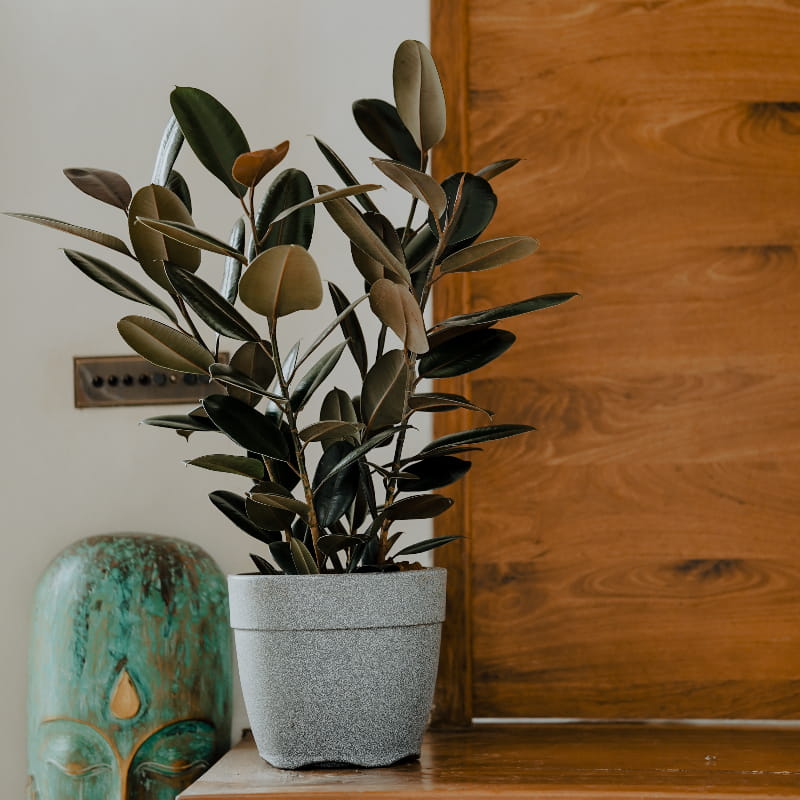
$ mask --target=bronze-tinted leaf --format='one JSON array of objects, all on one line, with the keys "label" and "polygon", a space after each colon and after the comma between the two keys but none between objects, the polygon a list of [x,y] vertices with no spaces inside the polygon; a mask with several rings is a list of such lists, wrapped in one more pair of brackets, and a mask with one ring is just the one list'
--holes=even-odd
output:
[{"label": "bronze-tinted leaf", "polygon": [[249,477],[255,480],[262,480],[265,476],[265,468],[263,462],[253,458],[224,454],[213,454],[198,457],[184,462],[188,465],[196,466],[204,469]]},{"label": "bronze-tinted leaf", "polygon": [[250,499],[257,503],[271,507],[288,511],[307,518],[309,510],[307,504],[293,497],[280,494],[268,493],[259,491],[250,494]]},{"label": "bronze-tinted leaf", "polygon": [[[233,355],[230,360],[230,366],[237,371],[247,377],[259,386],[268,387],[275,376],[275,366],[271,358],[260,344],[256,342],[245,342]],[[228,393],[253,406],[260,401],[262,394],[234,388],[229,388]]]},{"label": "bronze-tinted leaf", "polygon": [[[294,511],[268,503],[256,502],[249,494],[245,504],[245,508],[248,518],[260,527],[269,530],[283,530],[290,526],[296,515]],[[280,495],[290,499],[292,493],[278,484],[266,480],[254,485],[252,489],[253,493],[268,493],[273,496]]]},{"label": "bronze-tinted leaf", "polygon": [[510,159],[504,159],[490,164],[482,168],[475,173],[476,175],[485,179],[490,180],[515,166],[522,159],[516,158],[512,158]]},{"label": "bronze-tinted leaf", "polygon": [[33,214],[15,213],[6,212],[6,215],[68,233],[109,248],[127,256],[134,258],[126,244],[118,237],[51,218]]},{"label": "bronze-tinted leaf", "polygon": [[420,149],[426,152],[443,138],[446,125],[446,115],[445,100],[435,63],[428,49],[421,41],[405,40],[397,49],[394,60],[393,79],[395,103],[399,115]]},{"label": "bronze-tinted leaf", "polygon": [[367,139],[382,152],[394,160],[418,169],[422,164],[421,152],[413,137],[401,120],[395,106],[381,99],[362,99],[353,103],[353,115],[358,126]]},{"label": "bronze-tinted leaf", "polygon": [[151,306],[161,311],[170,319],[177,324],[177,320],[170,307],[148,289],[140,284],[124,272],[102,260],[91,255],[71,250],[64,250],[65,255],[80,271],[99,284],[118,295],[134,301]]},{"label": "bronze-tinted leaf", "polygon": [[418,370],[420,377],[435,378],[447,378],[469,373],[491,362],[509,349],[516,339],[512,332],[492,328],[465,332],[462,336],[450,339],[422,356],[419,362]]},{"label": "bronze-tinted leaf", "polygon": [[445,211],[447,206],[447,197],[441,186],[429,175],[418,170],[398,162],[380,159],[371,159],[376,167],[395,183],[416,198],[424,202],[439,219]]},{"label": "bronze-tinted leaf", "polygon": [[221,335],[244,341],[255,342],[260,340],[260,335],[250,323],[236,308],[204,281],[192,273],[168,263],[164,268],[175,290],[210,328]]},{"label": "bronze-tinted leaf", "polygon": [[246,392],[280,401],[281,397],[272,393],[267,389],[229,364],[216,363],[209,366],[209,372],[212,378],[227,387],[235,387],[245,392],[233,391],[228,388],[228,394],[242,400],[253,407],[258,402],[251,402],[249,398],[245,400],[242,395]]},{"label": "bronze-tinted leaf", "polygon": [[[330,390],[323,400],[320,411],[320,418],[324,420],[339,420],[346,423],[357,423],[358,419],[352,401],[347,393],[340,389],[336,388]],[[320,440],[324,449],[328,448],[339,439],[335,434],[329,437],[323,437]]]},{"label": "bronze-tinted leaf", "polygon": [[170,95],[171,106],[186,139],[202,164],[237,196],[243,196],[247,188],[233,178],[232,173],[233,164],[239,155],[249,152],[250,148],[240,127],[233,116],[223,105],[207,92],[191,87],[177,87]]},{"label": "bronze-tinted leaf", "polygon": [[235,160],[232,169],[232,175],[235,180],[248,187],[254,187],[275,167],[284,159],[288,152],[290,145],[289,141],[285,141],[274,147],[241,154]]},{"label": "bronze-tinted leaf", "polygon": [[443,327],[462,326],[468,326],[480,324],[493,324],[500,320],[556,306],[561,304],[578,295],[574,293],[553,293],[534,297],[502,306],[455,316],[447,319],[438,324]]},{"label": "bronze-tinted leaf", "polygon": [[206,375],[209,367],[214,361],[214,356],[192,337],[163,323],[139,316],[128,316],[120,320],[117,327],[122,337],[132,349],[155,365],[181,372]]},{"label": "bronze-tinted leaf", "polygon": [[298,574],[318,574],[319,570],[313,556],[305,545],[298,539],[294,537],[289,541],[291,556]]},{"label": "bronze-tinted leaf", "polygon": [[530,255],[538,249],[539,244],[537,240],[531,237],[523,236],[512,236],[489,240],[471,245],[447,257],[441,264],[441,273],[480,271],[503,265]]},{"label": "bronze-tinted leaf", "polygon": [[[453,252],[458,244],[465,246],[472,243],[486,228],[492,219],[497,205],[497,198],[488,181],[475,175],[461,172],[450,176],[441,185],[448,199],[447,215],[448,225],[447,235],[448,247],[447,254]],[[435,232],[435,224],[429,215],[429,227]]]},{"label": "bronze-tinted leaf", "polygon": [[450,434],[433,440],[420,451],[419,458],[425,454],[434,455],[444,455],[456,452],[453,448],[459,448],[463,446],[510,437],[535,430],[532,426],[513,424],[501,424],[503,425],[486,426]]},{"label": "bronze-tinted leaf", "polygon": [[356,441],[363,426],[359,423],[336,420],[323,419],[299,431],[300,439],[306,442],[320,441],[327,438],[329,440],[342,440],[346,439]]},{"label": "bronze-tinted leaf", "polygon": [[[333,219],[340,228],[356,246],[368,256],[377,261],[408,284],[412,281],[405,266],[368,224],[354,206],[343,198],[332,198],[325,201],[325,206]],[[327,196],[329,187],[320,186],[319,190]]]},{"label": "bronze-tinted leaf", "polygon": [[150,185],[142,188],[136,192],[130,204],[128,221],[130,238],[136,256],[147,275],[170,294],[174,291],[164,269],[164,262],[168,261],[192,272],[196,271],[200,263],[200,251],[169,238],[137,221],[139,217],[158,220],[167,220],[193,225],[193,220],[183,204],[175,194],[162,186]]},{"label": "bronze-tinted leaf", "polygon": [[125,178],[115,172],[96,168],[86,167],[84,168],[68,168],[63,170],[65,176],[79,189],[90,196],[100,201],[119,208],[125,211],[130,203],[132,196],[132,190]]},{"label": "bronze-tinted leaf", "polygon": [[422,315],[419,304],[410,290],[404,285],[394,283],[386,279],[381,279],[372,284],[369,297],[371,309],[376,316],[400,338],[405,348],[419,354],[427,352],[429,347]]},{"label": "bronze-tinted leaf", "polygon": [[280,429],[269,419],[238,399],[225,395],[211,395],[203,399],[202,406],[215,426],[244,449],[275,459],[286,461],[289,457],[289,451]]},{"label": "bronze-tinted leaf", "polygon": [[232,257],[243,263],[247,262],[246,258],[234,248],[206,232],[196,228],[192,225],[174,221],[163,221],[139,216],[137,222],[175,241],[194,248]]},{"label": "bronze-tinted leaf", "polygon": [[274,221],[280,221],[294,213],[301,208],[306,208],[321,203],[326,203],[330,201],[339,200],[352,196],[360,195],[360,194],[382,188],[379,184],[365,184],[361,185],[351,186],[340,189],[333,189],[333,187],[323,185],[317,186],[320,194],[312,197],[294,206],[287,208],[276,217]]},{"label": "bronze-tinted leaf", "polygon": [[362,415],[368,431],[375,431],[396,424],[402,420],[408,379],[408,367],[403,353],[398,350],[392,350],[381,356],[367,373],[364,382],[361,397]]},{"label": "bronze-tinted leaf", "polygon": [[207,418],[193,414],[183,414],[181,415],[161,415],[144,419],[141,423],[156,427],[162,427],[176,430],[180,432],[215,432],[219,429]]},{"label": "bronze-tinted leaf", "polygon": [[315,309],[322,303],[323,287],[316,263],[306,249],[296,245],[280,245],[262,253],[251,263],[240,280],[239,291],[242,302],[252,310],[273,319],[304,309]]},{"label": "bronze-tinted leaf", "polygon": [[[339,178],[348,186],[356,186],[360,183],[341,159],[327,144],[314,136],[314,140],[322,154],[334,170]],[[371,199],[366,193],[355,195],[355,200],[360,204],[365,211],[372,212],[379,212],[377,208]]]}]

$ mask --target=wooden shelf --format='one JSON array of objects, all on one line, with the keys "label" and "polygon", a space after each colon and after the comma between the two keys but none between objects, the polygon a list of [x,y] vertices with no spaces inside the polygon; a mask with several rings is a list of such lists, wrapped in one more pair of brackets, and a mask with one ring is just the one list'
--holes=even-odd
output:
[{"label": "wooden shelf", "polygon": [[527,798],[570,800],[610,800],[614,798],[736,800],[755,798],[800,797],[800,728],[702,726],[599,723],[595,724],[481,725],[465,731],[430,731],[420,761],[384,769],[361,769],[281,771],[260,760],[252,740],[246,738],[182,795],[180,800],[247,800],[312,797],[316,800],[358,797],[373,800],[409,800],[413,798]]}]

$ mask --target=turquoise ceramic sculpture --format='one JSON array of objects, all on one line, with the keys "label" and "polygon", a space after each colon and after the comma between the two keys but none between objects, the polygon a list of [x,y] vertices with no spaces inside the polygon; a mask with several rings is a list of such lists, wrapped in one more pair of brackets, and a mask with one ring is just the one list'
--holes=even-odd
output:
[{"label": "turquoise ceramic sculpture", "polygon": [[229,748],[232,682],[227,594],[223,575],[207,553],[188,542],[144,534],[91,537],[69,547],[50,565],[39,583],[33,614],[29,680],[29,729],[28,740],[30,797],[39,800],[172,800]]}]

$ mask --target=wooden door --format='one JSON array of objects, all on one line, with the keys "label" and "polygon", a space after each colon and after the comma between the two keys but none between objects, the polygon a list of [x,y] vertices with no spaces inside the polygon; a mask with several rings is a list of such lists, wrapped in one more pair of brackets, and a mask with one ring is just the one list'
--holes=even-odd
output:
[{"label": "wooden door", "polygon": [[[580,291],[580,300],[503,324],[519,336],[510,354],[449,387],[496,411],[496,421],[535,424],[539,432],[488,446],[458,493],[461,507],[442,518],[440,533],[467,533],[465,547],[438,551],[451,574],[451,594],[438,711],[441,722],[459,723],[476,717],[695,718],[795,718],[800,716],[800,264],[800,1],[785,0],[433,0],[433,47],[450,101],[448,151],[436,166],[441,176],[510,156],[527,159],[494,181],[501,202],[489,235],[532,234],[541,240],[541,252],[519,263],[438,286],[437,318],[554,291]],[[443,414],[441,434],[464,422]]]}]

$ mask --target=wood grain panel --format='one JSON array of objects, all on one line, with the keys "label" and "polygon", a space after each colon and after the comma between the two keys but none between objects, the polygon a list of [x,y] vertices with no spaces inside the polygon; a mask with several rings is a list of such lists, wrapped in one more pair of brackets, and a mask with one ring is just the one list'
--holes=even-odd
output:
[{"label": "wood grain panel", "polygon": [[[496,411],[497,420],[533,423],[538,433],[494,445],[477,455],[468,483],[474,712],[478,716],[793,718],[800,716],[800,546],[795,533],[800,525],[800,163],[800,3],[782,0],[467,0],[468,163],[474,169],[503,156],[527,159],[495,181],[501,204],[489,235],[529,233],[542,240],[540,253],[512,266],[469,276],[468,306],[477,310],[548,291],[579,291],[583,297],[562,307],[500,323],[520,340],[508,355],[473,375],[469,389],[474,400]],[[443,294],[436,313],[460,313],[455,293]]]}]

